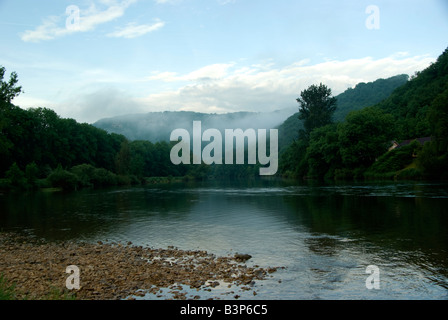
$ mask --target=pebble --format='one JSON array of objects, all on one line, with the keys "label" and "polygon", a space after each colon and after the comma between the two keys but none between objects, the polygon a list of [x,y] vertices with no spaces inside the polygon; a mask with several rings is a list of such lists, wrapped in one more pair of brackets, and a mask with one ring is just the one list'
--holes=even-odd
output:
[{"label": "pebble", "polygon": [[[234,259],[237,257],[218,257],[205,251],[193,250],[182,250],[172,247],[165,249],[154,249],[149,247],[133,246],[131,242],[127,242],[127,246],[111,243],[60,242],[56,243],[40,241],[13,233],[0,233],[0,272],[6,280],[15,285],[16,298],[33,300],[54,298],[55,291],[60,292],[60,299],[69,295],[81,300],[115,300],[132,298],[132,296],[142,296],[143,292],[154,292],[175,285],[178,290],[182,285],[209,290],[221,281],[237,285],[249,284],[254,280],[264,280],[268,274],[274,272],[277,268],[248,267],[240,264],[244,259]],[[66,268],[70,265],[77,265],[80,271],[80,289],[67,290],[66,285],[67,276]],[[187,298],[185,292],[178,292],[172,298],[182,300]],[[242,258],[249,258],[248,254]],[[240,297],[235,295],[235,300]]]}]

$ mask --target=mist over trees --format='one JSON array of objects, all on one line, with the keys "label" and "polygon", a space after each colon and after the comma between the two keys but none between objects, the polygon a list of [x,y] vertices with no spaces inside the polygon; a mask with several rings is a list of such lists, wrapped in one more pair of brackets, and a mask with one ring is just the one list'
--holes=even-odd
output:
[{"label": "mist over trees", "polygon": [[[400,75],[366,84],[362,83],[335,97],[331,96],[331,90],[323,84],[313,85],[302,91],[297,101],[299,105],[293,116],[279,112],[265,114],[247,113],[237,113],[218,116],[202,114],[183,113],[184,119],[191,126],[193,120],[203,121],[205,127],[217,126],[218,117],[226,127],[242,127],[243,122],[253,128],[278,127],[280,154],[278,175],[296,179],[308,178],[337,180],[358,179],[443,179],[448,176],[448,48],[432,65],[411,77]],[[16,72],[12,72],[9,80],[3,80],[7,69],[0,67],[1,84],[0,101],[0,190],[18,190],[54,187],[71,190],[87,187],[97,187],[146,183],[153,178],[180,177],[188,179],[231,178],[246,178],[258,176],[259,165],[175,165],[171,163],[170,152],[174,142],[131,139],[123,134],[113,132],[114,126],[123,126],[125,122],[106,121],[102,123],[109,130],[93,125],[62,118],[51,109],[43,108],[32,108],[24,110],[10,102],[22,92]],[[153,121],[160,122],[156,129],[166,126],[166,121],[173,122],[173,126],[182,128],[184,123],[176,123],[176,113],[160,113]],[[398,143],[408,139],[408,143],[389,151],[393,141]],[[423,144],[411,140],[430,136],[430,141]],[[143,118],[143,122],[150,126],[148,118]],[[131,121],[126,129],[133,130]],[[165,123],[159,120],[165,116]],[[185,121],[185,129],[190,129]]]}]

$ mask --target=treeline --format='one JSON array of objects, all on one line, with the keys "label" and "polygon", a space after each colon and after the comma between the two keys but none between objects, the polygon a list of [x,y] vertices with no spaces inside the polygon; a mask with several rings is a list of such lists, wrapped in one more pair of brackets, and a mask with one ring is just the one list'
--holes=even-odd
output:
[{"label": "treeline", "polygon": [[[333,120],[336,122],[340,122],[344,121],[346,116],[352,111],[360,110],[362,108],[374,105],[389,97],[394,90],[403,85],[409,80],[409,75],[403,74],[384,79],[378,79],[372,82],[366,83],[359,83],[354,88],[350,88],[335,97],[337,102],[337,108],[333,115]],[[303,129],[303,124],[299,117],[299,113],[296,113],[284,121],[283,124],[278,127],[279,131],[279,145],[280,151],[284,151],[291,143],[299,137],[299,131]]]},{"label": "treeline", "polygon": [[[436,61],[426,69],[418,73],[402,86],[398,88],[387,98],[378,104],[358,110],[350,112],[341,123],[329,123],[314,127],[305,134],[301,134],[281,155],[279,170],[282,175],[295,178],[338,179],[374,179],[381,178],[444,179],[448,177],[448,48]],[[420,138],[421,137],[431,137],[431,141],[421,145],[417,142],[388,152],[393,140],[398,141]]]},{"label": "treeline", "polygon": [[166,182],[173,179],[192,180],[202,180],[211,178],[234,179],[252,177],[259,175],[259,165],[173,165],[170,158],[171,149],[176,142],[169,143],[164,141],[154,143],[144,140],[129,141],[124,135],[112,133],[85,123],[79,123],[72,119],[61,118],[53,110],[44,108],[32,108],[25,110],[6,101],[0,101],[0,190],[28,190],[50,187],[60,188],[66,190],[75,190],[87,187],[101,187]]},{"label": "treeline", "polygon": [[[79,123],[72,119],[65,119],[60,117],[52,110],[44,108],[33,108],[26,110],[20,108],[6,101],[0,101],[0,178],[0,189],[7,189],[16,188],[21,189],[53,186],[68,189],[73,189],[91,186],[98,186],[132,184],[145,182],[147,177],[178,177],[187,175],[190,168],[182,165],[176,166],[172,164],[169,157],[171,146],[168,142],[152,143],[148,141],[129,141],[122,135],[114,134],[85,123]],[[194,172],[189,174],[194,177]]]}]

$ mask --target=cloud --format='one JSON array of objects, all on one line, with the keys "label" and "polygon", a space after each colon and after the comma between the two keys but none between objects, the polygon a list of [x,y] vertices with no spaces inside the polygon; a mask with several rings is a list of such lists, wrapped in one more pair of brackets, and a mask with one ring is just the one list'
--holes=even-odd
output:
[{"label": "cloud", "polygon": [[226,5],[231,3],[235,3],[237,1],[235,0],[217,0],[218,4],[222,5]]},{"label": "cloud", "polygon": [[183,0],[156,0],[154,1],[158,4],[175,4],[180,2]]},{"label": "cloud", "polygon": [[206,81],[222,79],[228,75],[228,69],[235,65],[232,63],[228,63],[226,64],[222,63],[220,64],[216,64],[208,65],[184,75],[180,75],[175,72],[155,72],[150,76],[146,78],[149,80],[157,80],[165,82],[190,81]]},{"label": "cloud", "polygon": [[[436,59],[426,56],[411,56],[406,53],[399,53],[380,59],[374,59],[370,57],[346,60],[330,60],[312,64],[308,59],[280,66],[273,60],[250,64],[241,61],[237,62],[210,64],[182,74],[177,72],[165,71],[154,72],[148,77],[136,78],[123,74],[101,69],[86,70],[82,72],[80,87],[60,88],[61,93],[55,96],[51,104],[38,101],[41,106],[50,107],[63,117],[73,118],[78,121],[91,123],[103,118],[126,114],[139,113],[154,111],[192,111],[208,113],[223,113],[241,111],[266,112],[285,109],[297,110],[298,106],[296,100],[301,91],[313,84],[323,83],[332,89],[332,94],[336,95],[361,82],[368,82],[401,74],[411,75],[428,67]],[[33,97],[25,95],[16,98],[19,105],[24,104],[28,107],[33,106]],[[146,90],[152,90],[153,94],[148,94]],[[64,98],[56,103],[56,99],[60,97]]]},{"label": "cloud", "polygon": [[118,30],[114,32],[107,34],[108,37],[125,38],[134,38],[142,36],[146,34],[157,30],[163,27],[166,24],[162,21],[159,20],[153,24],[149,24],[137,25],[134,23],[130,23],[125,27],[121,28]]},{"label": "cloud", "polygon": [[72,96],[68,96],[64,101],[58,103],[54,103],[53,107],[62,117],[73,118],[81,122],[93,123],[99,119],[120,115],[145,112],[143,105],[133,100],[132,96],[127,93],[123,90],[119,89],[112,85],[108,85],[101,88],[97,89],[85,94],[74,93]]},{"label": "cloud", "polygon": [[401,74],[411,75],[427,67],[435,59],[425,56],[417,56],[413,57],[401,52],[381,59],[374,59],[370,57],[342,61],[336,60],[330,60],[311,65],[309,60],[304,60],[280,67],[269,61],[263,64],[241,65],[236,63],[214,64],[183,74],[168,71],[156,72],[146,79],[150,81],[170,83],[172,89],[149,95],[138,100],[148,108],[160,110],[184,110],[217,113],[237,111],[269,111],[297,106],[295,100],[304,89],[313,84],[325,83],[331,89],[334,96],[361,82],[368,82]]},{"label": "cloud", "polygon": [[77,6],[71,6],[67,7],[66,15],[56,16],[50,16],[44,19],[42,24],[33,30],[27,30],[21,34],[21,39],[26,42],[37,42],[49,40],[77,32],[85,32],[94,30],[96,26],[112,21],[123,16],[127,8],[138,0],[127,0],[119,2],[111,0],[103,0],[99,1],[102,5],[106,5],[105,9],[101,10],[93,3],[88,9],[79,11],[79,19],[74,25],[75,18],[71,17],[71,15],[76,14]]}]

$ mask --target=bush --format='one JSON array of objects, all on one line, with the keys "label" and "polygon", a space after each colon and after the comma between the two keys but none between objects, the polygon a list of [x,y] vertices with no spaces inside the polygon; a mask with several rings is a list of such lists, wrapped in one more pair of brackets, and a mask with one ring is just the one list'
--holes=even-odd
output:
[{"label": "bush", "polygon": [[95,168],[93,172],[93,175],[91,181],[95,187],[108,186],[113,186],[118,184],[119,180],[117,176],[113,173],[103,168]]},{"label": "bush", "polygon": [[421,151],[421,146],[418,142],[414,141],[414,142],[406,146],[396,149],[394,149],[386,153],[377,159],[377,161],[369,167],[367,171],[363,174],[366,179],[393,179],[397,177],[401,170],[402,170],[414,162],[414,156]]},{"label": "bush", "polygon": [[343,169],[335,169],[334,172],[334,179],[337,180],[353,180],[354,176],[354,173],[350,170],[345,168]]},{"label": "bush", "polygon": [[78,179],[80,188],[81,187],[89,187],[93,186],[93,182],[92,181],[94,177],[94,174],[96,169],[92,165],[86,164],[81,164],[83,165],[78,165],[71,168],[70,172],[76,175]]},{"label": "bush", "polygon": [[423,177],[422,171],[417,168],[408,168],[401,171],[396,175],[396,179],[405,180],[415,180],[422,179]]},{"label": "bush", "polygon": [[37,181],[39,170],[38,165],[37,167],[36,163],[32,162],[32,163],[27,165],[25,169],[25,175],[28,186],[28,187],[33,189],[37,188]]},{"label": "bush", "polygon": [[66,170],[62,169],[63,168],[59,165],[47,178],[51,185],[51,186],[65,190],[76,190],[78,185],[78,179],[76,175]]},{"label": "bush", "polygon": [[27,181],[26,180],[25,175],[23,172],[16,163],[13,163],[10,168],[6,173],[6,179],[7,179],[9,183],[9,187],[15,189],[25,189],[27,185]]}]

